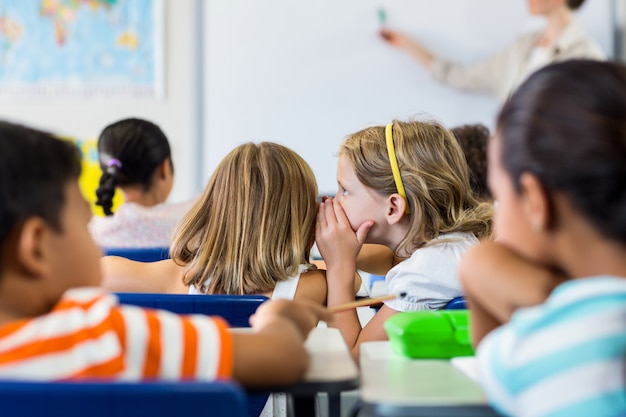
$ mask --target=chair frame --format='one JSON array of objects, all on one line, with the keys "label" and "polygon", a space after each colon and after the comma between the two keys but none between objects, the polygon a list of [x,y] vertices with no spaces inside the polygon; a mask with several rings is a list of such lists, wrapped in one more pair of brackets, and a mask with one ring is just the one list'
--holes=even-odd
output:
[{"label": "chair frame", "polygon": [[169,247],[148,247],[138,248],[103,247],[102,249],[105,256],[120,256],[131,260],[143,262],[152,262],[170,259],[169,251]]},{"label": "chair frame", "polygon": [[467,309],[467,306],[465,298],[463,296],[459,296],[454,298],[447,303],[444,308],[446,310],[452,310]]}]

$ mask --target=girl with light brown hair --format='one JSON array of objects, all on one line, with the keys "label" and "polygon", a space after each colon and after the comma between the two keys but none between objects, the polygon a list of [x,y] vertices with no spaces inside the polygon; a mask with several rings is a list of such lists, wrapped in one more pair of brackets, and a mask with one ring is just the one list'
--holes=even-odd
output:
[{"label": "girl with light brown hair", "polygon": [[200,198],[181,221],[176,231],[170,251],[171,259],[152,263],[141,263],[115,257],[105,257],[102,262],[105,276],[104,286],[115,291],[224,294],[261,294],[272,298],[307,299],[322,304],[326,301],[326,284],[324,271],[318,270],[309,261],[309,253],[313,243],[317,206],[317,187],[314,175],[308,164],[295,152],[279,144],[264,142],[258,144],[248,143],[238,146],[225,157],[215,171]]}]

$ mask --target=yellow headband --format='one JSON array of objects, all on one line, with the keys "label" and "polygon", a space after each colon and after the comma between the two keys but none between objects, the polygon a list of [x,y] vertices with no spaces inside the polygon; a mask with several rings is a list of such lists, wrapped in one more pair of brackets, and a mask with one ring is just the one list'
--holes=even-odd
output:
[{"label": "yellow headband", "polygon": [[386,126],[385,133],[387,150],[394,179],[398,193],[402,196],[406,203],[406,208],[405,213],[409,215],[410,211],[409,202],[408,202],[403,184],[401,175],[397,159],[395,152],[392,134],[393,123],[391,123]]}]

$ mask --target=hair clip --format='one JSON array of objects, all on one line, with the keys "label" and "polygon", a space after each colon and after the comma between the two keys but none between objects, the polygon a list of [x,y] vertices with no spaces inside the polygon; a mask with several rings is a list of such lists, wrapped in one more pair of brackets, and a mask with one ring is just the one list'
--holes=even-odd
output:
[{"label": "hair clip", "polygon": [[115,171],[114,167],[121,171],[122,165],[122,164],[118,159],[112,158],[107,161],[106,166],[106,172],[112,175]]}]

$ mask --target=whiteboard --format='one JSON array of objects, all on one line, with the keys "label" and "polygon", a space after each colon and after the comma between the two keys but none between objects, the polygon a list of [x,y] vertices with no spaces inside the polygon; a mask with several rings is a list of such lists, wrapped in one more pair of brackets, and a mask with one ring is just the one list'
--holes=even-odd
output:
[{"label": "whiteboard", "polygon": [[[249,141],[273,141],[289,146],[305,158],[314,170],[321,193],[332,193],[336,190],[335,171],[337,148],[346,135],[371,125],[422,115],[430,115],[451,127],[461,124],[481,122],[492,128],[499,104],[494,98],[476,93],[464,93],[434,83],[424,69],[405,53],[386,44],[379,36],[378,10],[382,7],[386,11],[388,26],[406,32],[440,55],[461,62],[472,62],[485,58],[503,48],[521,34],[541,27],[543,19],[528,17],[525,0],[299,0],[205,0],[203,11],[203,58],[204,74],[202,120],[204,134],[202,166],[206,181],[222,158],[237,145]],[[598,42],[607,54],[611,55],[613,48],[613,25],[611,15],[611,0],[588,0],[575,17]]]}]

